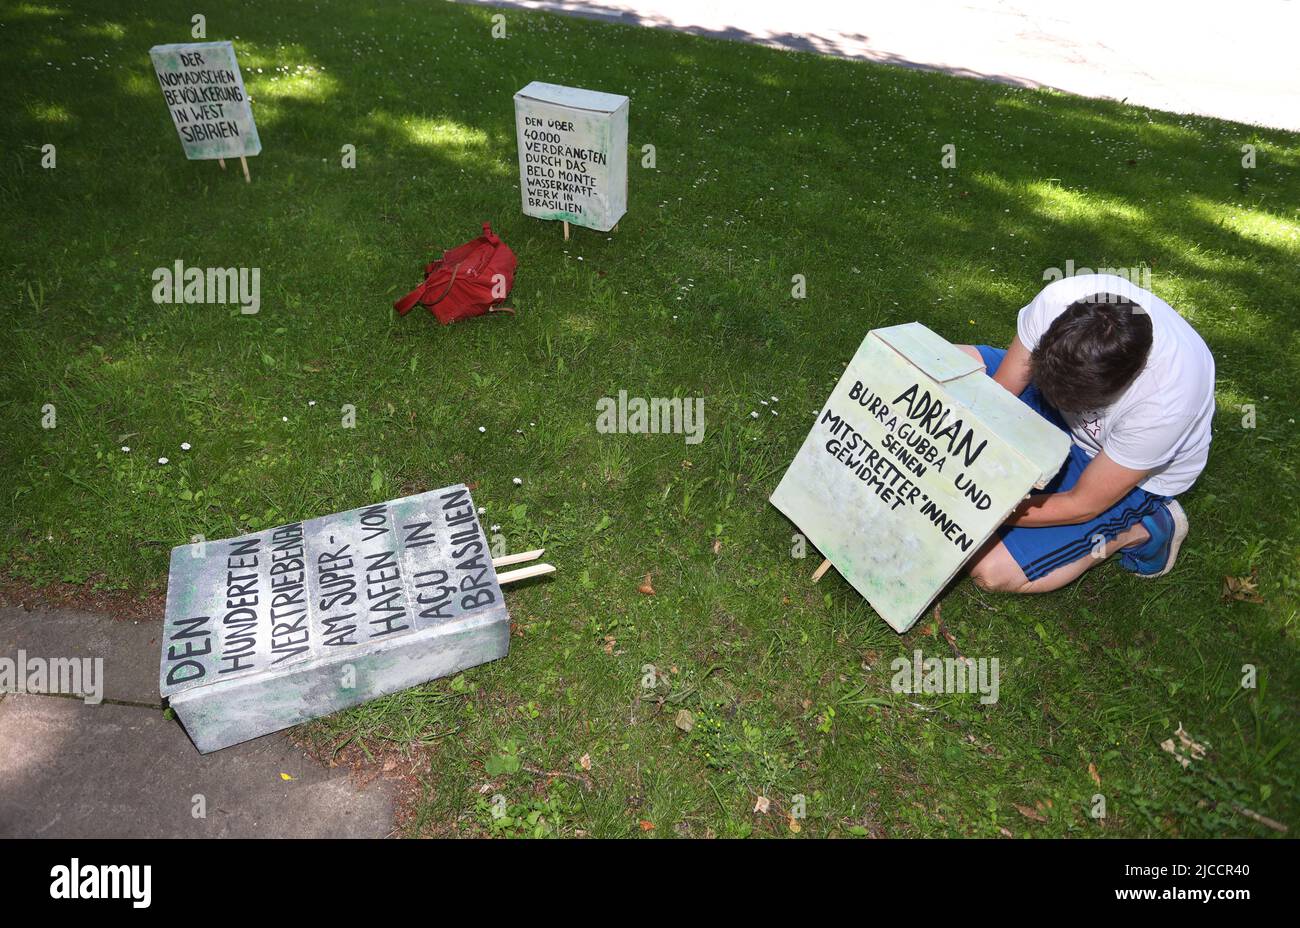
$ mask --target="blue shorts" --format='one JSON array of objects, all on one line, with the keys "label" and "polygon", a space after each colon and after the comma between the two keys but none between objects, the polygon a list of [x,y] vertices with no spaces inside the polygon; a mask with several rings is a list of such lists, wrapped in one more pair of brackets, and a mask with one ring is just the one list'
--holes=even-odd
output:
[{"label": "blue shorts", "polygon": [[[1065,565],[1091,554],[1099,534],[1109,541],[1152,513],[1169,498],[1136,487],[1101,515],[1089,521],[1075,524],[1036,527],[1004,526],[998,530],[998,536],[1029,580],[1036,580]],[[1072,441],[1069,453],[1060,471],[1044,488],[1032,493],[1052,493],[1070,490],[1093,458]],[[1032,382],[1020,395],[1020,399],[1041,416],[1069,434],[1069,428],[1057,410],[1047,404]],[[987,375],[993,376],[1006,353],[1004,349],[981,345],[976,347],[985,363]]]}]

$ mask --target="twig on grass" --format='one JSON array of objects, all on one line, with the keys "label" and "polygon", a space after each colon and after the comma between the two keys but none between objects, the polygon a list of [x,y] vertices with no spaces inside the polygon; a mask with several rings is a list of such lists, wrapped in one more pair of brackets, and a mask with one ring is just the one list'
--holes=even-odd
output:
[{"label": "twig on grass", "polygon": [[548,771],[527,765],[521,765],[521,769],[537,776],[552,778],[561,777],[569,779],[579,783],[585,790],[589,792],[593,789],[593,784],[588,776],[562,771]]},{"label": "twig on grass", "polygon": [[944,622],[941,615],[941,605],[936,603],[933,615],[937,623],[938,629],[949,645],[955,657],[968,666],[973,666],[974,662],[961,653],[955,638]]},{"label": "twig on grass", "polygon": [[1232,808],[1240,814],[1256,822],[1281,833],[1287,833],[1289,829],[1286,825],[1266,816],[1260,814],[1237,803],[1233,803]]}]

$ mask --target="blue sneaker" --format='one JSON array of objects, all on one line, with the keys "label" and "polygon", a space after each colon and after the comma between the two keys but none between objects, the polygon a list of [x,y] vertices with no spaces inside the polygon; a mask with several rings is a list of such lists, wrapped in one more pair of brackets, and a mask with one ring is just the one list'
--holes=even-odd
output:
[{"label": "blue sneaker", "polygon": [[1120,550],[1120,566],[1140,577],[1153,578],[1162,576],[1172,570],[1181,545],[1188,533],[1188,520],[1180,504],[1173,498],[1157,508],[1154,514],[1143,517],[1141,521],[1150,534],[1149,540],[1135,547]]}]

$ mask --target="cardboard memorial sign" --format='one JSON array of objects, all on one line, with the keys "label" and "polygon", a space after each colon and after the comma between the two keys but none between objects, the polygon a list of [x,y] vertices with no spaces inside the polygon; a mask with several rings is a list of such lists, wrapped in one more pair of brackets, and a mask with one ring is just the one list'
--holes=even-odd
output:
[{"label": "cardboard memorial sign", "polygon": [[232,43],[222,41],[153,46],[150,51],[153,66],[187,157],[192,160],[238,158],[260,154],[261,144]]},{"label": "cardboard memorial sign", "polygon": [[848,581],[897,632],[906,632],[965,562],[974,555],[1033,487],[1042,487],[1056,475],[1069,450],[1070,438],[985,374],[983,365],[918,322],[870,331],[861,344],[771,498]]},{"label": "cardboard memorial sign", "polygon": [[[230,539],[176,547],[172,550],[160,671],[160,688],[201,753],[216,750],[506,655],[509,647],[509,620],[496,570],[468,488],[458,485]],[[513,572],[530,576],[552,570],[547,564]],[[499,564],[529,559],[541,551],[497,559]]]},{"label": "cardboard memorial sign", "polygon": [[629,97],[534,81],[514,95],[522,204],[524,214],[542,219],[559,220],[601,231],[610,231],[627,210],[627,141]]}]

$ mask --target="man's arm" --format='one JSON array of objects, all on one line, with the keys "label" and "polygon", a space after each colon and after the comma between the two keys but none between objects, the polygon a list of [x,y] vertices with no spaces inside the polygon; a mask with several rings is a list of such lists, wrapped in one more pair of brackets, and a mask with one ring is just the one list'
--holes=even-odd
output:
[{"label": "man's arm", "polygon": [[1017,336],[1010,344],[1006,353],[993,378],[998,383],[1018,397],[1029,384],[1031,378],[1030,353]]},{"label": "man's arm", "polygon": [[1118,465],[1102,451],[1087,465],[1074,486],[1069,490],[1057,493],[1032,495],[1018,506],[1006,524],[1026,527],[1074,524],[1088,521],[1102,514],[1140,483],[1151,472],[1147,470],[1135,470]]}]

